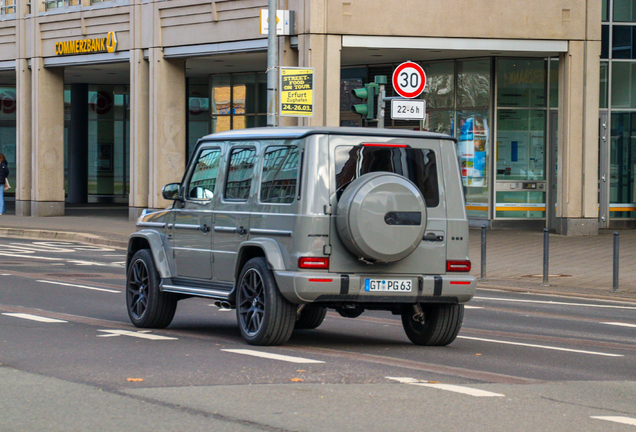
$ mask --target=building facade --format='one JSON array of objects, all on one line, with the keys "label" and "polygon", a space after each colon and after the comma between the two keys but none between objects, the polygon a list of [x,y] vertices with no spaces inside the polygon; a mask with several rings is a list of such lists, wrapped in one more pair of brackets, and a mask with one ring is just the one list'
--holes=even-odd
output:
[{"label": "building facade", "polygon": [[[635,68],[636,2],[629,0],[486,0],[474,2],[419,0],[279,0],[278,8],[294,12],[293,34],[278,37],[279,65],[314,68],[314,115],[308,118],[280,117],[278,124],[377,127],[349,110],[354,101],[350,91],[382,75],[390,77],[397,64],[410,60],[419,63],[427,74],[427,86],[421,97],[427,102],[427,120],[421,122],[386,119],[386,127],[421,129],[447,133],[456,137],[471,224],[498,227],[547,227],[568,235],[597,233],[599,228],[636,226],[634,175],[636,156],[632,151],[632,131],[636,126]],[[160,191],[163,185],[180,179],[197,139],[210,132],[267,125],[267,36],[260,33],[260,11],[267,8],[267,0],[110,0],[58,0],[52,1],[0,0],[0,147],[12,168],[17,214],[25,216],[62,215],[66,203],[110,201],[128,204],[132,218],[142,209],[166,207]]]}]

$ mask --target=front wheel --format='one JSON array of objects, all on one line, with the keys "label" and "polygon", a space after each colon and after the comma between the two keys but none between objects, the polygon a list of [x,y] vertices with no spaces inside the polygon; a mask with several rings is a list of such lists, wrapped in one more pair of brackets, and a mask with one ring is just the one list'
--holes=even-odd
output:
[{"label": "front wheel", "polygon": [[288,301],[280,294],[276,282],[263,257],[256,257],[248,261],[243,268],[238,280],[236,308],[239,327],[242,336],[248,344],[264,346],[269,345],[281,345],[289,339],[294,328],[296,316],[296,306]]},{"label": "front wheel", "polygon": [[444,346],[453,342],[456,338],[460,330],[463,321],[464,309],[464,305],[431,305],[421,304],[422,310],[424,314],[423,321],[415,319],[416,315],[412,307],[407,308],[402,314],[402,321],[404,329],[409,339],[416,345],[431,346]]},{"label": "front wheel", "polygon": [[165,328],[170,324],[175,314],[177,305],[177,299],[173,294],[161,292],[159,288],[159,276],[151,254],[148,249],[142,249],[135,253],[132,259],[127,272],[126,293],[127,310],[131,321],[136,327],[145,328]]}]

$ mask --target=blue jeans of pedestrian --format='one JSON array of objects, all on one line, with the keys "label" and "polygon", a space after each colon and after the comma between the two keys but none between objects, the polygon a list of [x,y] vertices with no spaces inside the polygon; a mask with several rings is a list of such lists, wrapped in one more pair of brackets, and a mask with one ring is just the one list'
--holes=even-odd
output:
[{"label": "blue jeans of pedestrian", "polygon": [[4,190],[4,184],[3,184],[1,185],[0,186],[0,214],[4,214],[5,212]]}]

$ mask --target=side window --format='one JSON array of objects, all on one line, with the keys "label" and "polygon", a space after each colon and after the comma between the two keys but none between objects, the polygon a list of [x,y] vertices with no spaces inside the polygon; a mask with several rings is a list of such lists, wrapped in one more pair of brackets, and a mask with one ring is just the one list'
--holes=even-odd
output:
[{"label": "side window", "polygon": [[427,207],[433,208],[439,206],[439,196],[438,177],[435,151],[427,149],[419,149],[382,146],[360,146],[340,146],[336,148],[336,158],[335,162],[337,197],[339,199],[346,186],[358,177],[369,172],[384,171],[401,175],[412,181],[420,190],[426,202]]},{"label": "side window", "polygon": [[225,188],[225,198],[229,200],[237,200],[246,201],[249,196],[251,184],[251,180],[254,168],[256,152],[255,148],[236,148],[232,150],[229,161],[227,180]]},{"label": "side window", "polygon": [[209,200],[213,198],[216,184],[221,153],[220,149],[204,149],[199,155],[191,177],[189,182],[187,195],[187,199]]},{"label": "side window", "polygon": [[265,150],[260,189],[260,200],[264,203],[292,203],[295,199],[297,187],[299,160],[300,153],[298,147],[294,146],[270,146]]}]

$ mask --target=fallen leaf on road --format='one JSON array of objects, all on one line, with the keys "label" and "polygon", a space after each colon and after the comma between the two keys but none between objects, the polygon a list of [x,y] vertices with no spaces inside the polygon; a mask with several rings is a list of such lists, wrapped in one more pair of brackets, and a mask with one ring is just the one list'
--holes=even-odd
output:
[{"label": "fallen leaf on road", "polygon": [[127,378],[127,381],[130,382],[143,382],[143,379],[141,378]]},{"label": "fallen leaf on road", "polygon": [[300,373],[304,373],[307,371],[305,370],[298,370],[295,372]]},{"label": "fallen leaf on road", "polygon": [[291,381],[294,382],[304,382],[304,380],[300,378],[292,378]]}]

